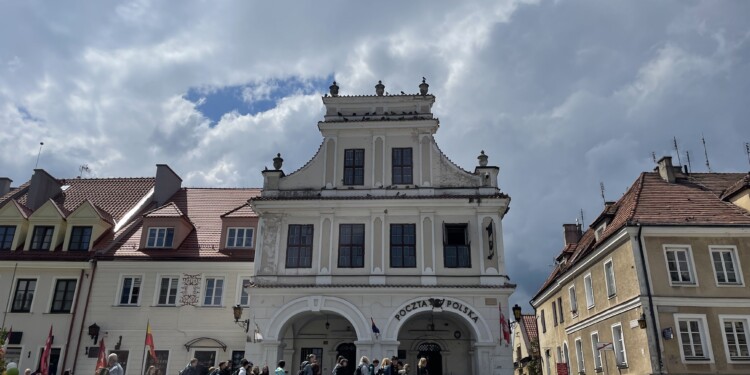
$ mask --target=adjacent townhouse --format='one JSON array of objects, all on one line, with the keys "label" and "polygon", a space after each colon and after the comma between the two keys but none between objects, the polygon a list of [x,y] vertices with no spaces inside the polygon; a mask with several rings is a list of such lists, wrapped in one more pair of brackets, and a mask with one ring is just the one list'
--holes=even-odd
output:
[{"label": "adjacent townhouse", "polygon": [[511,322],[512,327],[513,354],[515,373],[519,375],[542,375],[541,366],[538,334],[536,316],[533,314],[520,314],[520,307],[517,307],[520,315],[514,322]]},{"label": "adjacent townhouse", "polygon": [[743,173],[693,173],[672,164],[670,157],[663,157],[653,172],[642,173],[619,201],[607,203],[603,211],[584,233],[578,224],[564,224],[564,247],[557,259],[557,265],[531,302],[536,312],[544,374],[576,373],[581,374],[609,373],[634,374],[750,374],[750,353],[748,346],[750,315],[750,290],[746,284],[750,259],[750,175]]}]

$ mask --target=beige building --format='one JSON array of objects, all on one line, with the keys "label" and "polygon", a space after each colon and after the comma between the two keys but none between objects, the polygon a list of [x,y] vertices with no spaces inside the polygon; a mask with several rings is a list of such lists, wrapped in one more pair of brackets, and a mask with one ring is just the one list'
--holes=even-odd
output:
[{"label": "beige building", "polygon": [[581,374],[610,373],[633,374],[750,374],[750,352],[748,345],[750,318],[750,293],[745,280],[750,274],[747,270],[750,258],[750,175],[738,173],[689,173],[672,165],[670,156],[660,160],[654,172],[642,173],[621,199],[607,204],[604,210],[584,233],[577,224],[564,224],[565,245],[557,260],[557,266],[531,302],[536,309],[544,374],[576,373]]},{"label": "beige building", "polygon": [[538,328],[535,314],[522,314],[519,319],[511,323],[513,328],[512,330],[513,354],[515,373],[521,375],[541,375],[541,366],[539,345]]}]

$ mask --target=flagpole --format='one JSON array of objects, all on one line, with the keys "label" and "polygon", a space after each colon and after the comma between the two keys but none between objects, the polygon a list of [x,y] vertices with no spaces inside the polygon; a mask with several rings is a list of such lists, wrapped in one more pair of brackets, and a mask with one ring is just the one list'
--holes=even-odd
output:
[{"label": "flagpole", "polygon": [[141,367],[143,372],[141,373],[145,374],[146,369],[145,368],[146,348],[146,341],[148,337],[150,325],[150,320],[151,319],[147,320],[147,327],[146,334],[144,340],[144,347],[142,351],[143,355],[142,359],[142,363]]}]

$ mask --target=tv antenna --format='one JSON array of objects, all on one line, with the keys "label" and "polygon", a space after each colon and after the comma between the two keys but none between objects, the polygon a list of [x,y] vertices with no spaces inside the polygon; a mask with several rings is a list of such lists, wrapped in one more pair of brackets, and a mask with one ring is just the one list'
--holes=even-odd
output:
[{"label": "tv antenna", "polygon": [[36,162],[35,166],[35,170],[38,166],[38,164],[42,149],[42,148],[44,144],[43,142],[40,142],[40,145]]},{"label": "tv antenna", "polygon": [[706,166],[708,170],[709,173],[711,173],[711,170],[708,156],[707,151],[706,143],[703,134],[702,135],[702,142],[704,150],[704,154],[706,159]]},{"label": "tv antenna", "polygon": [[688,172],[692,171],[692,167],[691,162],[689,150],[687,152],[686,150],[686,155],[688,166]]},{"label": "tv antenna", "polygon": [[750,165],[750,143],[746,142],[745,145],[746,153],[748,157],[748,161]]},{"label": "tv antenna", "polygon": [[581,225],[583,228],[584,222],[584,212],[582,208],[580,210],[580,215]]},{"label": "tv antenna", "polygon": [[682,166],[682,164],[678,147],[678,143],[677,142],[676,137],[673,137],[673,140],[674,148],[676,152],[678,160],[679,165]]},{"label": "tv antenna", "polygon": [[89,164],[83,164],[79,166],[79,173],[78,177],[81,178],[83,177],[83,173],[90,173],[91,171],[88,165]]},{"label": "tv antenna", "polygon": [[600,190],[601,196],[603,200],[603,202],[606,206],[605,191],[605,187],[603,182],[600,182]]},{"label": "tv antenna", "polygon": [[652,151],[651,153],[652,159],[655,165],[657,162],[656,156],[655,152]]}]

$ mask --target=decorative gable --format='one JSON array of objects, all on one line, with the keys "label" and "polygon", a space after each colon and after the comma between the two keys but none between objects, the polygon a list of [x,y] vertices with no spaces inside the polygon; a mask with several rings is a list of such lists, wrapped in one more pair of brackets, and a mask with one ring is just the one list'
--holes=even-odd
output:
[{"label": "decorative gable", "polygon": [[177,249],[187,237],[194,228],[194,227],[187,217],[179,208],[175,203],[171,202],[167,204],[144,214],[143,221],[143,228],[141,232],[140,249]]},{"label": "decorative gable", "polygon": [[[2,228],[3,242],[10,242],[9,250],[17,250],[25,241],[29,226],[28,218],[30,214],[30,210],[15,200],[11,200],[0,208],[0,228]],[[1,249],[5,249],[4,245],[0,244]],[[12,236],[12,239],[8,239]]]},{"label": "decorative gable", "polygon": [[50,199],[30,215],[29,220],[29,229],[24,246],[24,250],[41,250],[54,251],[57,247],[61,245],[65,237],[65,233],[67,226],[66,217],[68,213],[54,202]]},{"label": "decorative gable", "polygon": [[89,200],[84,200],[67,218],[67,228],[65,234],[65,241],[63,245],[63,251],[76,250],[90,251],[98,239],[107,231],[113,227],[114,221],[110,215]]}]

